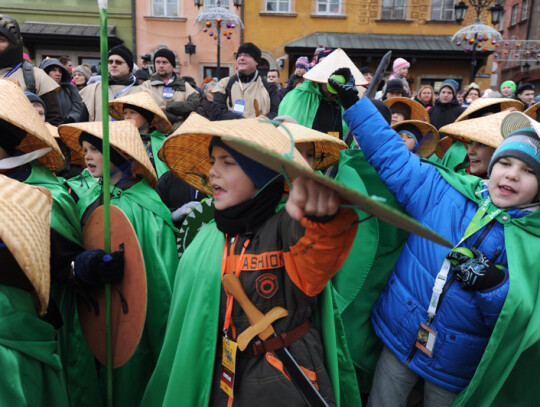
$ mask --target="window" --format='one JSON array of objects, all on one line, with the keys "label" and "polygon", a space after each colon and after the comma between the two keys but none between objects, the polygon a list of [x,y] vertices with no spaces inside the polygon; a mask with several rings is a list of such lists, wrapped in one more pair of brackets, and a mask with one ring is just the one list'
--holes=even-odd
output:
[{"label": "window", "polygon": [[405,10],[406,0],[382,0],[382,11],[381,18],[384,20],[405,20]]},{"label": "window", "polygon": [[512,5],[511,13],[511,17],[510,26],[516,25],[517,21],[518,6],[517,4],[513,6]]},{"label": "window", "polygon": [[152,15],[158,17],[176,17],[180,16],[179,9],[179,0],[152,0]]},{"label": "window", "polygon": [[454,10],[455,0],[433,0],[432,3],[431,20],[448,21],[454,21]]},{"label": "window", "polygon": [[291,0],[266,0],[265,3],[265,7],[264,11],[267,12],[278,12],[286,13],[290,12],[290,4]]},{"label": "window", "polygon": [[505,18],[506,16],[504,10],[501,14],[498,26],[498,30],[502,32],[504,29]]},{"label": "window", "polygon": [[231,0],[205,0],[204,3],[205,10],[207,8],[218,7],[218,1],[219,3],[219,7],[225,8],[229,8],[229,1]]},{"label": "window", "polygon": [[521,13],[521,21],[523,21],[527,19],[528,17],[528,0],[524,0],[522,4]]},{"label": "window", "polygon": [[342,13],[341,8],[341,0],[316,0],[316,14],[340,14]]}]

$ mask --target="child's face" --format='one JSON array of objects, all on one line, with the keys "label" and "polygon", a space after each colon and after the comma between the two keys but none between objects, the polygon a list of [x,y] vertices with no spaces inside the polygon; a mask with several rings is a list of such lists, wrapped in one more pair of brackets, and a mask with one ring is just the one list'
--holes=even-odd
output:
[{"label": "child's face", "polygon": [[303,143],[296,143],[295,145],[296,149],[300,152],[302,156],[309,164],[313,169],[314,163],[315,150],[314,143],[310,142],[305,142]]},{"label": "child's face", "polygon": [[467,153],[470,163],[470,173],[474,175],[481,175],[486,173],[493,154],[495,150],[494,148],[472,140],[467,149]]},{"label": "child's face", "polygon": [[503,95],[504,96],[508,97],[512,95],[513,93],[513,88],[507,85],[503,87],[502,87],[501,91]]},{"label": "child's face", "polygon": [[233,158],[224,148],[214,146],[210,158],[212,166],[209,173],[211,186],[214,190],[214,204],[216,209],[223,210],[248,200],[256,193],[258,189]]},{"label": "child's face", "polygon": [[406,133],[402,132],[404,133],[399,133],[400,136],[406,145],[409,151],[412,151],[416,145],[416,141],[415,140],[410,134]]},{"label": "child's face", "polygon": [[409,68],[407,67],[403,67],[398,70],[398,75],[402,77],[406,77],[408,73]]},{"label": "child's face", "polygon": [[405,116],[402,113],[398,112],[393,112],[392,115],[391,125],[404,121],[405,120]]},{"label": "child's face", "polygon": [[538,182],[534,171],[524,162],[516,158],[510,157],[504,157],[497,161],[494,165],[489,179],[488,188],[493,203],[497,206],[503,208],[509,208],[531,203],[537,194],[538,188]]},{"label": "child's face", "polygon": [[[86,141],[82,141],[82,147],[85,154],[85,163],[89,171],[94,178],[97,178],[103,176],[103,154],[92,144]],[[117,167],[110,161],[110,170],[113,171]]]},{"label": "child's face", "polygon": [[43,105],[40,104],[42,103],[37,102],[33,102],[32,104],[34,108],[42,120],[45,122],[45,111]]},{"label": "child's face", "polygon": [[140,129],[144,128],[148,126],[148,123],[146,119],[139,113],[129,108],[124,108],[123,113],[124,111],[124,119],[127,120],[129,119],[134,121],[137,128]]}]

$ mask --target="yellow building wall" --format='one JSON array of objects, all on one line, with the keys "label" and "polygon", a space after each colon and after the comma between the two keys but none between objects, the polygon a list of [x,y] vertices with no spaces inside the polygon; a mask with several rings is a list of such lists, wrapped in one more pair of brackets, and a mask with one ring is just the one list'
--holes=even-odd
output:
[{"label": "yellow building wall", "polygon": [[[431,13],[431,0],[409,0],[406,13],[407,21],[380,21],[381,1],[373,0],[342,1],[342,11],[345,16],[333,17],[314,15],[315,0],[292,0],[292,11],[289,15],[264,13],[265,0],[244,0],[245,41],[253,42],[276,59],[285,55],[285,45],[317,32],[393,34],[444,35],[450,36],[465,26],[473,23],[474,17],[472,8],[468,9],[465,21],[460,25],[455,22],[435,22],[429,20]],[[468,84],[470,64],[467,60],[461,60],[452,65],[445,61],[424,61],[420,64],[412,65],[408,75],[414,79],[412,87],[413,91],[420,82],[419,75],[426,74],[460,76],[464,85]],[[281,81],[286,82],[290,64],[295,62],[286,60],[284,67],[280,74]],[[489,88],[489,79],[476,79],[482,90]],[[478,73],[490,73],[491,57],[486,66],[480,69]],[[489,12],[485,12],[482,16],[484,22],[489,23]],[[371,69],[376,69],[376,64],[372,63]],[[311,60],[312,55],[305,55]]]}]

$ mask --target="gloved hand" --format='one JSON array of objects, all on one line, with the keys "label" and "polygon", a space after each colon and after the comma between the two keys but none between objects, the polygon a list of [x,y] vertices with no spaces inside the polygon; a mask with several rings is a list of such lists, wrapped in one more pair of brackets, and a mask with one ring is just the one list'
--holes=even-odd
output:
[{"label": "gloved hand", "polygon": [[[346,109],[350,108],[353,105],[359,100],[358,91],[355,85],[355,80],[349,68],[339,68],[328,78],[328,83],[337,93],[340,104]],[[342,84],[333,78],[334,75],[342,75],[345,79],[345,83]]]},{"label": "gloved hand", "polygon": [[479,291],[488,289],[496,286],[504,280],[505,276],[505,272],[497,267],[479,250],[472,248],[473,258],[458,252],[452,251],[447,255],[447,259],[458,262],[451,268],[461,286],[465,290],[472,290]]},{"label": "gloved hand", "polygon": [[76,258],[74,262],[74,277],[88,287],[98,287],[107,283],[116,283],[122,280],[124,272],[124,251],[117,251],[107,254],[104,250],[98,249],[81,252]]},{"label": "gloved hand", "polygon": [[173,211],[171,215],[171,218],[174,224],[181,224],[184,220],[187,215],[192,212],[193,208],[194,208],[200,204],[200,202],[198,201],[190,201]]}]

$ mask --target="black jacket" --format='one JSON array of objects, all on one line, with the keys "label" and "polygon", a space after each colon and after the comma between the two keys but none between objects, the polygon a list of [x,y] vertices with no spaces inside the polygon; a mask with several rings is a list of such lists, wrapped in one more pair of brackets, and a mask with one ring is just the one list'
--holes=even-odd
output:
[{"label": "black jacket", "polygon": [[447,103],[441,103],[438,98],[435,104],[429,111],[430,122],[437,130],[446,125],[454,122],[460,115],[465,109],[465,108],[460,105],[455,97],[451,102]]}]

